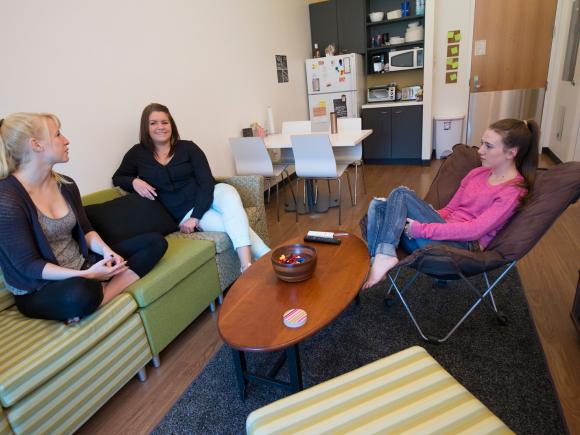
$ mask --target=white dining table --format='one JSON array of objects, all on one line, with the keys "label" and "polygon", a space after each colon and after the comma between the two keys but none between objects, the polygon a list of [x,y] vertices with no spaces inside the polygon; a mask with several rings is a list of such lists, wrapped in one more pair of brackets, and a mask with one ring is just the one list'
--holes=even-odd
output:
[{"label": "white dining table", "polygon": [[[362,142],[362,141],[373,133],[373,129],[343,131],[333,134],[328,134],[333,147],[339,147],[354,146]],[[274,134],[264,137],[264,142],[267,148],[278,149],[287,148],[291,148],[291,140],[290,138],[291,134]],[[324,134],[324,132],[313,132],[309,133],[294,133],[291,135],[310,134],[314,135],[319,134]]]}]

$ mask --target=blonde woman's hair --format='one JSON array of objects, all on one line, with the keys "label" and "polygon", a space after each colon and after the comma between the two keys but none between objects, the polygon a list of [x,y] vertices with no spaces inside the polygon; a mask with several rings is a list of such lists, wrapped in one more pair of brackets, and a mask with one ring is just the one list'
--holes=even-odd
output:
[{"label": "blonde woman's hair", "polygon": [[[46,122],[50,119],[54,121],[59,129],[61,125],[60,120],[54,114],[46,113],[25,113],[23,112],[10,115],[0,121],[0,179],[4,179],[14,172],[22,165],[28,162],[30,158],[30,149],[28,145],[30,138],[43,139],[47,139],[49,135],[48,123]],[[53,177],[60,183],[68,183],[68,181],[61,175],[53,171],[52,172]]]}]

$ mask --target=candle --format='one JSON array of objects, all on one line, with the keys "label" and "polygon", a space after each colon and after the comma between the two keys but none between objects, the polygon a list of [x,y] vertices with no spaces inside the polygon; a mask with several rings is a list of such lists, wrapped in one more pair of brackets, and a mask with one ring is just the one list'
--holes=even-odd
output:
[{"label": "candle", "polygon": [[274,123],[273,112],[271,106],[268,106],[267,113],[268,119],[267,123],[268,129],[268,134],[274,134],[275,132]]}]

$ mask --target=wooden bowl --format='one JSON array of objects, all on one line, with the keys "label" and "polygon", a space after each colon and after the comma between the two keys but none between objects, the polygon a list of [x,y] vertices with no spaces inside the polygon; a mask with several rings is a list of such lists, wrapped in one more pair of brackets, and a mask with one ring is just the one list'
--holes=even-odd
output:
[{"label": "wooden bowl", "polygon": [[[311,277],[315,269],[317,261],[317,256],[315,248],[302,244],[294,244],[280,247],[274,250],[271,256],[272,266],[277,277],[282,280],[288,282],[298,282],[306,280]],[[299,255],[306,260],[302,263],[294,264],[285,264],[280,262],[279,259],[281,255],[289,256],[293,254]]]}]

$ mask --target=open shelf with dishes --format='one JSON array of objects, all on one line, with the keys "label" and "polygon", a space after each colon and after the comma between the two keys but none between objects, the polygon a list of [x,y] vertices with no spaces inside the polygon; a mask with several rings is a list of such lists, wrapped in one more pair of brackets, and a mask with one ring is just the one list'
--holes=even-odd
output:
[{"label": "open shelf with dishes", "polygon": [[419,14],[421,15],[415,15],[402,17],[394,19],[389,20],[387,19],[375,22],[368,21],[366,25],[368,27],[377,26],[385,24],[394,24],[396,23],[408,21],[420,19],[424,18],[424,14]]},{"label": "open shelf with dishes", "polygon": [[[424,10],[418,10],[419,0],[414,0],[401,3],[400,0],[367,0],[367,18],[366,29],[367,33],[366,68],[367,74],[376,74],[390,71],[389,53],[400,50],[402,51],[411,50],[417,47],[422,49],[424,41],[424,25],[425,19]],[[402,9],[403,3],[407,3],[408,8]],[[419,65],[411,65],[411,69],[416,69]]]}]

